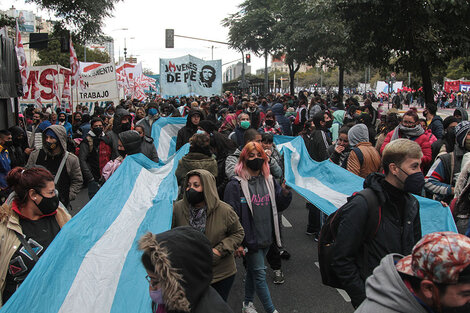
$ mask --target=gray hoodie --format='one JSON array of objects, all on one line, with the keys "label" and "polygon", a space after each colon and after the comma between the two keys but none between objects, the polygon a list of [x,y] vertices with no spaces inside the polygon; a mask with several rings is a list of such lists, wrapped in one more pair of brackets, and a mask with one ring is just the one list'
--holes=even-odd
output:
[{"label": "gray hoodie", "polygon": [[357,124],[352,127],[348,132],[348,138],[350,146],[355,147],[358,143],[363,142],[369,142],[369,131],[366,125],[364,124]]},{"label": "gray hoodie", "polygon": [[366,299],[355,312],[358,313],[390,313],[394,312],[407,313],[427,313],[426,309],[418,302],[413,294],[408,290],[395,267],[395,262],[404,257],[399,254],[389,254],[382,259],[380,265],[374,269],[373,274],[366,281]]}]

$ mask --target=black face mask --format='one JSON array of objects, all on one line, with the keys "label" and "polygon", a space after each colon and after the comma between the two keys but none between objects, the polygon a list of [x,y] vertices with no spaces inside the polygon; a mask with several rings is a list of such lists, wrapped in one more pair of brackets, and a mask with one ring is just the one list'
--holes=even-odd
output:
[{"label": "black face mask", "polygon": [[11,147],[13,144],[13,142],[11,141],[5,141],[3,145],[6,147]]},{"label": "black face mask", "polygon": [[125,150],[118,150],[119,155],[124,158],[127,154]]},{"label": "black face mask", "polygon": [[102,134],[103,130],[103,128],[101,127],[94,127],[96,128],[92,128],[93,133],[97,136],[100,136]]},{"label": "black face mask", "polygon": [[250,160],[246,161],[246,163],[247,167],[254,171],[262,170],[261,169],[264,163],[264,160],[261,158],[257,158]]},{"label": "black face mask", "polygon": [[402,172],[408,175],[404,182],[404,189],[402,189],[406,192],[409,192],[418,195],[420,195],[424,186],[425,182],[425,179],[423,173],[421,172],[422,171],[411,174],[406,173],[406,172],[399,167],[398,167]]},{"label": "black face mask", "polygon": [[121,131],[127,131],[131,129],[131,124],[129,123],[122,123],[121,126]]},{"label": "black face mask", "polygon": [[36,191],[38,194],[42,196],[42,200],[38,203],[36,203],[33,199],[33,201],[39,209],[43,215],[48,215],[56,211],[59,205],[59,199],[57,195],[52,196],[54,197],[48,198],[46,197],[40,193],[41,192]]},{"label": "black face mask", "polygon": [[57,142],[55,143],[51,143],[46,141],[45,144],[46,149],[50,151],[51,151],[55,150],[57,146]]},{"label": "black face mask", "polygon": [[[441,306],[441,308],[440,312],[443,313],[466,313],[470,312],[470,303],[466,303],[465,305],[457,307],[451,307]],[[439,310],[434,311],[437,312],[439,312]]]},{"label": "black face mask", "polygon": [[331,120],[325,123],[325,127],[328,129],[332,127],[333,123],[333,121]]},{"label": "black face mask", "polygon": [[75,120],[76,124],[77,124],[81,123],[81,119],[77,119]]},{"label": "black face mask", "polygon": [[65,118],[60,118],[59,121],[61,122],[65,122]]},{"label": "black face mask", "polygon": [[191,205],[195,205],[204,201],[204,194],[203,192],[199,192],[195,190],[192,188],[188,189],[190,190],[186,190],[185,194],[188,201]]},{"label": "black face mask", "polygon": [[274,126],[274,120],[265,120],[266,125],[270,126],[270,127]]}]

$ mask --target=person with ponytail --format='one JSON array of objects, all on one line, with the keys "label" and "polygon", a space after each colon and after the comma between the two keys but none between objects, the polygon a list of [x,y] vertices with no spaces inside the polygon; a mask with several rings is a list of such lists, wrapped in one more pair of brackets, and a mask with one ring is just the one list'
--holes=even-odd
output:
[{"label": "person with ponytail", "polygon": [[236,254],[245,256],[246,264],[245,295],[242,312],[247,313],[256,313],[253,303],[255,291],[264,307],[265,312],[270,313],[277,312],[272,302],[266,279],[266,267],[264,263],[264,259],[269,249],[270,245],[274,242],[281,248],[281,242],[278,218],[278,213],[287,208],[292,200],[292,193],[287,188],[284,181],[280,186],[270,173],[268,157],[260,144],[256,142],[249,142],[244,146],[235,169],[235,175],[225,189],[224,201],[232,206],[237,214],[244,229],[245,235],[242,245],[238,250]]},{"label": "person with ponytail", "polygon": [[5,202],[0,208],[0,236],[2,240],[0,247],[0,288],[2,295],[0,305],[6,302],[19,287],[29,273],[63,226],[72,218],[59,201],[52,174],[47,169],[40,167],[34,167],[27,169],[20,167],[16,167],[8,173],[6,180],[8,185],[13,191]]}]

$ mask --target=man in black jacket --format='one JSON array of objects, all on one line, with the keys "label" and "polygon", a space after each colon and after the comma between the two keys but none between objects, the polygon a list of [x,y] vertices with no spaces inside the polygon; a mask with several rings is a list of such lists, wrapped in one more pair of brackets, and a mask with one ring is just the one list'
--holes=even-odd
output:
[{"label": "man in black jacket", "polygon": [[199,109],[191,109],[188,114],[186,126],[185,126],[178,131],[177,139],[176,144],[176,150],[179,150],[184,144],[188,143],[190,138],[197,132],[199,122],[204,119],[203,114]]},{"label": "man in black jacket", "polygon": [[[328,111],[320,111],[314,115],[313,119],[306,122],[307,127],[309,127],[310,131],[308,131],[302,136],[309,154],[314,161],[320,162],[329,159],[328,148],[332,143],[331,140],[331,134],[329,130],[332,125],[332,121],[331,116]],[[318,236],[321,226],[320,219],[321,217],[320,210],[311,203],[307,202],[306,205],[309,211],[308,216],[308,222],[306,234],[309,235],[313,235],[315,240],[318,241]]]},{"label": "man in black jacket", "polygon": [[343,283],[342,287],[349,295],[355,308],[359,306],[365,298],[365,279],[371,275],[373,270],[384,256],[391,253],[398,253],[404,255],[410,254],[414,245],[421,237],[421,229],[418,200],[410,193],[419,194],[424,186],[424,178],[420,168],[422,154],[420,146],[413,141],[406,139],[397,139],[389,144],[383,152],[382,164],[386,176],[378,173],[369,174],[364,183],[364,188],[371,188],[377,197],[379,205],[379,221],[374,235],[369,234],[367,228],[369,211],[366,199],[360,196],[349,198],[347,204],[343,207],[337,234],[332,266],[337,276]]}]

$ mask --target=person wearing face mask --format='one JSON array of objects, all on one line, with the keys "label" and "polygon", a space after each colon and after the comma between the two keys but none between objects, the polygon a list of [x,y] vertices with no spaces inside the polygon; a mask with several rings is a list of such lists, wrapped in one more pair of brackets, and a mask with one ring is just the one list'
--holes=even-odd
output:
[{"label": "person wearing face mask", "polygon": [[199,122],[204,119],[203,113],[199,109],[195,108],[190,110],[187,116],[187,122],[185,126],[178,131],[177,139],[176,144],[176,150],[179,150],[184,144],[188,143],[190,138],[197,132],[198,128]]},{"label": "person wearing face mask", "polygon": [[443,138],[439,139],[433,143],[432,143],[431,147],[432,151],[432,159],[435,160],[440,155],[454,151],[455,141],[455,128],[459,122],[457,118],[453,116],[448,116],[443,120],[444,133]]},{"label": "person wearing face mask", "polygon": [[31,151],[35,149],[41,149],[42,147],[42,133],[44,129],[51,125],[49,121],[44,121],[44,116],[42,112],[37,111],[33,113],[33,124],[28,126],[27,130],[28,142],[29,147]]},{"label": "person wearing face mask", "polygon": [[72,127],[73,134],[75,134],[78,130],[79,128],[82,124],[82,113],[79,111],[78,111],[73,114]]},{"label": "person wearing face mask", "polygon": [[146,116],[138,121],[136,125],[144,128],[144,132],[146,136],[151,136],[151,132],[152,126],[155,121],[159,119],[160,115],[158,112],[158,104],[154,102],[150,102],[147,106],[147,116]]},{"label": "person wearing face mask", "polygon": [[431,145],[429,141],[429,138],[419,123],[417,113],[412,110],[408,110],[403,116],[402,122],[392,131],[388,133],[382,145],[381,150],[382,155],[386,146],[391,142],[399,138],[406,138],[414,141],[419,144],[422,150],[423,155],[421,165],[423,169],[428,168],[432,160],[432,154]]},{"label": "person wearing face mask", "polygon": [[56,123],[55,124],[64,126],[68,137],[72,137],[73,132],[72,130],[72,126],[67,120],[67,114],[64,112],[60,112],[57,116],[58,118]]},{"label": "person wearing face mask", "polygon": [[29,157],[26,167],[31,167],[37,165],[43,166],[52,173],[55,177],[58,176],[57,184],[57,188],[59,192],[59,200],[67,207],[69,207],[70,201],[74,200],[76,196],[80,191],[83,184],[83,178],[78,158],[75,154],[67,152],[67,137],[65,128],[60,125],[52,125],[45,129],[43,133],[43,148],[32,152]]},{"label": "person wearing face mask", "polygon": [[350,128],[346,126],[341,127],[338,132],[339,134],[335,144],[332,144],[328,149],[328,153],[330,157],[330,161],[338,165],[343,166],[345,161],[347,159],[350,152],[350,148],[348,136],[348,132]]},{"label": "person wearing face mask", "polygon": [[453,113],[453,115],[457,120],[458,122],[465,121],[469,120],[468,119],[468,114],[466,110],[462,107],[457,107]]},{"label": "person wearing face mask", "polygon": [[276,121],[278,122],[281,128],[283,134],[288,136],[292,136],[292,124],[290,120],[285,116],[284,105],[281,103],[277,103],[272,106],[272,112],[274,113]]},{"label": "person wearing face mask", "polygon": [[441,139],[443,136],[444,132],[443,121],[441,117],[437,115],[436,116],[437,111],[437,107],[433,104],[426,104],[425,110],[423,112],[423,116],[427,119],[428,129],[430,129],[432,133],[437,139]]},{"label": "person wearing face mask", "polygon": [[470,312],[470,239],[463,235],[450,232],[436,232],[424,236],[414,247],[410,255],[390,254],[383,258],[380,264],[366,283],[366,299],[356,312],[361,313],[383,312],[388,313],[398,312],[435,313],[465,313]]},{"label": "person wearing face mask", "polygon": [[237,271],[235,263],[234,253],[240,245],[244,237],[244,230],[240,223],[237,215],[230,205],[220,200],[218,196],[215,178],[211,173],[203,169],[197,169],[189,172],[185,175],[183,186],[184,191],[182,200],[175,202],[173,206],[173,218],[172,227],[185,226],[190,226],[204,234],[209,240],[212,246],[213,264],[213,273],[212,286],[226,302]]},{"label": "person wearing face mask", "polygon": [[186,176],[186,174],[192,170],[198,169],[202,169],[206,170],[211,173],[215,177],[217,177],[218,173],[217,161],[213,156],[210,145],[210,138],[207,133],[203,130],[198,130],[198,132],[190,138],[190,148],[188,153],[179,160],[177,170],[176,168],[175,174],[179,186],[182,186],[184,180]]},{"label": "person wearing face mask", "polygon": [[17,167],[7,175],[7,181],[13,192],[0,209],[0,234],[2,241],[0,248],[0,289],[2,293],[0,305],[6,302],[23,282],[38,260],[44,254],[48,247],[65,223],[69,221],[71,217],[59,201],[55,188],[53,175],[45,168],[33,167],[28,169]]},{"label": "person wearing face mask", "polygon": [[100,188],[102,183],[101,178],[101,172],[103,168],[110,159],[111,157],[111,147],[109,144],[109,140],[105,135],[103,129],[103,121],[99,118],[94,118],[91,122],[91,129],[84,140],[80,144],[79,157],[80,165],[82,172],[83,178],[87,185],[89,198],[90,200]]},{"label": "person wearing face mask", "polygon": [[11,164],[12,168],[19,166],[25,166],[28,158],[28,149],[29,151],[26,133],[23,128],[18,126],[14,126],[9,128],[12,138],[12,143],[8,150],[10,154]]},{"label": "person wearing face mask", "polygon": [[247,108],[244,112],[250,117],[251,124],[250,122],[250,128],[258,129],[261,125],[261,123],[264,119],[265,115],[262,111],[262,110],[258,108],[257,104],[254,99],[251,99],[247,106]]},{"label": "person wearing face mask", "polygon": [[421,227],[418,200],[411,194],[420,194],[424,185],[424,177],[421,171],[420,166],[422,155],[421,149],[416,142],[406,139],[399,139],[392,141],[383,151],[382,165],[385,174],[375,173],[370,174],[364,181],[364,188],[372,191],[377,200],[378,208],[372,208],[378,210],[381,217],[374,236],[367,236],[367,226],[370,210],[366,198],[361,196],[353,196],[349,198],[340,217],[331,266],[342,285],[341,288],[347,292],[351,299],[353,307],[357,308],[365,298],[365,282],[383,257],[391,253],[410,254],[415,243],[421,238]]},{"label": "person wearing face mask", "polygon": [[351,146],[351,150],[346,161],[345,168],[349,171],[363,178],[365,178],[371,173],[379,171],[381,164],[381,158],[378,152],[369,141],[369,134],[367,126],[363,124],[356,124],[348,132],[349,145]]},{"label": "person wearing face mask", "polygon": [[249,115],[245,113],[242,113],[238,115],[237,120],[237,125],[233,132],[227,137],[234,142],[237,146],[241,146],[243,143],[243,137],[247,129],[249,129],[251,125],[251,123]]},{"label": "person wearing face mask", "polygon": [[245,237],[241,246],[237,251],[237,255],[244,255],[246,263],[245,294],[242,311],[247,313],[256,312],[253,302],[255,293],[257,294],[264,308],[265,312],[269,313],[278,312],[274,307],[267,284],[264,259],[273,241],[282,248],[278,218],[278,211],[281,212],[289,206],[292,199],[292,193],[287,188],[284,181],[281,186],[270,174],[268,161],[268,157],[259,143],[250,142],[245,145],[242,151],[237,165],[235,169],[236,174],[228,184],[225,190],[224,201],[231,205],[239,217],[245,232]]},{"label": "person wearing face mask", "polygon": [[282,130],[279,125],[276,121],[274,113],[270,111],[266,113],[265,119],[262,126],[257,130],[261,133],[270,133],[273,135],[283,135]]},{"label": "person wearing face mask", "polygon": [[139,248],[143,253],[141,258],[146,274],[149,295],[152,302],[151,307],[152,313],[180,313],[184,312],[199,313],[217,313],[221,312],[232,313],[234,312],[210,284],[213,278],[212,270],[214,257],[211,248],[211,243],[204,234],[190,226],[181,226],[159,234],[146,233],[139,241]]},{"label": "person wearing face mask", "polygon": [[8,185],[6,181],[6,177],[8,173],[11,169],[11,164],[10,153],[8,149],[12,146],[12,138],[11,133],[7,130],[0,130],[0,201],[4,201],[9,194],[9,190]]},{"label": "person wearing face mask", "polygon": [[114,159],[119,156],[118,147],[119,134],[125,131],[131,130],[132,127],[131,123],[132,117],[128,111],[122,108],[118,108],[115,113],[113,119],[112,125],[112,129],[107,132],[106,135],[109,139],[112,150],[111,158]]},{"label": "person wearing face mask", "polygon": [[439,156],[432,165],[426,176],[426,182],[425,187],[428,192],[434,195],[437,200],[449,203],[452,199],[454,194],[454,185],[457,180],[461,170],[462,159],[465,153],[470,152],[470,121],[461,121],[455,128],[456,142],[454,147],[454,151]]}]

